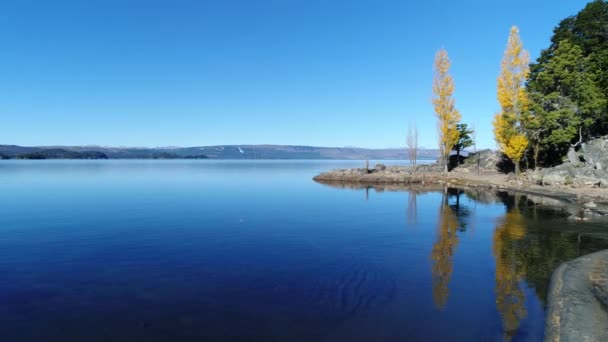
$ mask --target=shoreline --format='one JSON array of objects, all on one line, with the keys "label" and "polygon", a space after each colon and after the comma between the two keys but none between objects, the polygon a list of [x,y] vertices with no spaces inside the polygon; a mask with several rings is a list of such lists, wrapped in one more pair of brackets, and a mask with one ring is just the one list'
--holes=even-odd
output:
[{"label": "shoreline", "polygon": [[495,171],[468,172],[454,171],[448,173],[426,170],[413,173],[410,167],[397,167],[383,167],[379,170],[371,169],[367,172],[365,168],[349,169],[339,169],[321,173],[314,177],[313,180],[320,183],[328,183],[359,184],[363,187],[377,185],[389,185],[406,189],[414,185],[423,185],[432,184],[460,188],[472,188],[505,191],[537,196],[558,200],[567,204],[579,206],[583,209],[602,215],[608,215],[608,189],[594,188],[571,187],[560,185],[535,185],[524,177],[517,178]]},{"label": "shoreline", "polygon": [[[580,221],[587,221],[594,218],[604,222],[608,216],[608,189],[596,187],[578,187],[562,185],[535,185],[526,174],[518,178],[495,171],[470,172],[454,171],[447,173],[428,169],[414,173],[411,167],[386,167],[377,165],[378,170],[354,169],[333,170],[319,174],[313,178],[316,182],[331,186],[350,188],[375,188],[379,191],[406,191],[420,187],[435,191],[449,187],[493,191],[503,191],[538,197],[542,206],[543,199],[549,199],[547,205],[564,207],[570,214],[569,219]],[[552,274],[547,301],[545,332],[545,342],[563,339],[578,340],[582,338],[590,338],[594,340],[605,340],[606,310],[608,281],[605,275],[605,271],[608,264],[608,249],[562,263]]]}]

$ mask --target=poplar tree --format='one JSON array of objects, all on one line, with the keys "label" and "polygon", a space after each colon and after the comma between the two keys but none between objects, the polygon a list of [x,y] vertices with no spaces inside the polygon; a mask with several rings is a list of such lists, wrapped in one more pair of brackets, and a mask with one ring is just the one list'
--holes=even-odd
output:
[{"label": "poplar tree", "polygon": [[418,129],[415,123],[414,124],[410,124],[408,128],[408,132],[406,138],[406,143],[408,158],[414,174],[416,170],[418,151]]},{"label": "poplar tree", "polygon": [[515,25],[511,29],[505,52],[501,64],[501,71],[497,81],[497,97],[501,108],[500,112],[496,114],[493,122],[495,138],[500,149],[506,156],[512,160],[515,165],[516,174],[519,174],[519,163],[525,152],[529,142],[524,133],[525,125],[525,113],[529,105],[528,97],[524,87],[529,73],[529,53],[525,50],[519,36],[519,30]]},{"label": "poplar tree", "polygon": [[432,101],[434,108],[435,114],[438,120],[439,147],[442,156],[444,167],[444,171],[448,172],[449,156],[451,151],[459,139],[459,134],[457,126],[461,118],[459,111],[455,107],[455,102],[453,95],[455,88],[453,79],[449,72],[451,64],[446,49],[441,49],[436,53],[434,67],[433,96]]}]

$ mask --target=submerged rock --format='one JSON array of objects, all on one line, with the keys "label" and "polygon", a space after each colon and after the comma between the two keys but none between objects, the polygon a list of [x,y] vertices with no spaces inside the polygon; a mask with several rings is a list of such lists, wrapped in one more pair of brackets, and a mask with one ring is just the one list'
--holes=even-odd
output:
[{"label": "submerged rock", "polygon": [[557,268],[552,277],[548,301],[545,341],[608,341],[608,250],[587,255],[563,264]]}]

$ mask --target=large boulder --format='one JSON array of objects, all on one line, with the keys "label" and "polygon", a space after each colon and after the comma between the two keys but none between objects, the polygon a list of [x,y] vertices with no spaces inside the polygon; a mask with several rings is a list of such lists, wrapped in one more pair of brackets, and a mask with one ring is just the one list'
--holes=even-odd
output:
[{"label": "large boulder", "polygon": [[476,170],[477,164],[478,162],[480,171],[495,171],[510,172],[514,170],[513,164],[501,152],[488,149],[484,149],[474,153],[469,153],[466,157],[462,157],[458,161],[454,155],[450,158],[450,163],[453,168],[458,171],[471,171]]},{"label": "large boulder", "polygon": [[386,166],[384,164],[378,163],[377,165],[376,163],[374,170],[377,171],[384,171],[386,170]]},{"label": "large boulder", "polygon": [[604,138],[597,138],[589,141],[581,145],[580,151],[570,150],[568,160],[562,164],[555,167],[543,169],[531,175],[537,183],[541,183],[547,185],[567,185],[577,187],[593,186],[598,187],[608,187],[608,141]]},{"label": "large boulder", "polygon": [[563,264],[557,268],[552,277],[548,301],[545,335],[545,341],[558,341],[562,342],[573,341],[608,341],[608,281],[608,250],[587,255]]},{"label": "large boulder", "polygon": [[601,188],[608,187],[608,170],[601,170],[592,168],[582,164],[576,165],[568,162],[558,166],[541,170],[538,173],[534,175],[536,181],[545,185],[568,185],[578,187],[590,186],[603,187]]},{"label": "large boulder", "polygon": [[467,160],[466,164],[474,166],[479,158],[479,163],[480,169],[485,170],[497,170],[497,166],[502,159],[502,155],[500,152],[491,150],[489,149],[485,149],[480,151],[476,153],[469,154]]},{"label": "large boulder", "polygon": [[608,170],[608,141],[606,136],[602,138],[595,139],[581,145],[582,154],[585,164],[594,169],[601,170]]}]

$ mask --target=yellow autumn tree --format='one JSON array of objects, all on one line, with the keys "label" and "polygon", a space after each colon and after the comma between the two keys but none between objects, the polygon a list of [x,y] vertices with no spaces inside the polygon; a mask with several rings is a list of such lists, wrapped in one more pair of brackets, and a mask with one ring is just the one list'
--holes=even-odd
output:
[{"label": "yellow autumn tree", "polygon": [[497,97],[502,111],[496,114],[493,122],[495,138],[500,149],[504,154],[512,160],[515,165],[517,175],[519,172],[519,163],[525,152],[528,145],[528,140],[524,133],[524,114],[529,105],[529,100],[524,87],[526,81],[529,73],[529,54],[524,48],[519,36],[519,30],[515,25],[511,29],[505,52],[501,64],[501,71],[497,81]]},{"label": "yellow autumn tree", "polygon": [[459,139],[459,133],[457,129],[457,124],[461,121],[461,116],[459,112],[455,107],[455,102],[453,95],[455,88],[453,79],[449,72],[451,64],[446,49],[441,49],[436,53],[434,67],[433,94],[432,102],[434,107],[435,114],[438,120],[439,147],[444,165],[444,171],[447,172],[450,152]]}]

